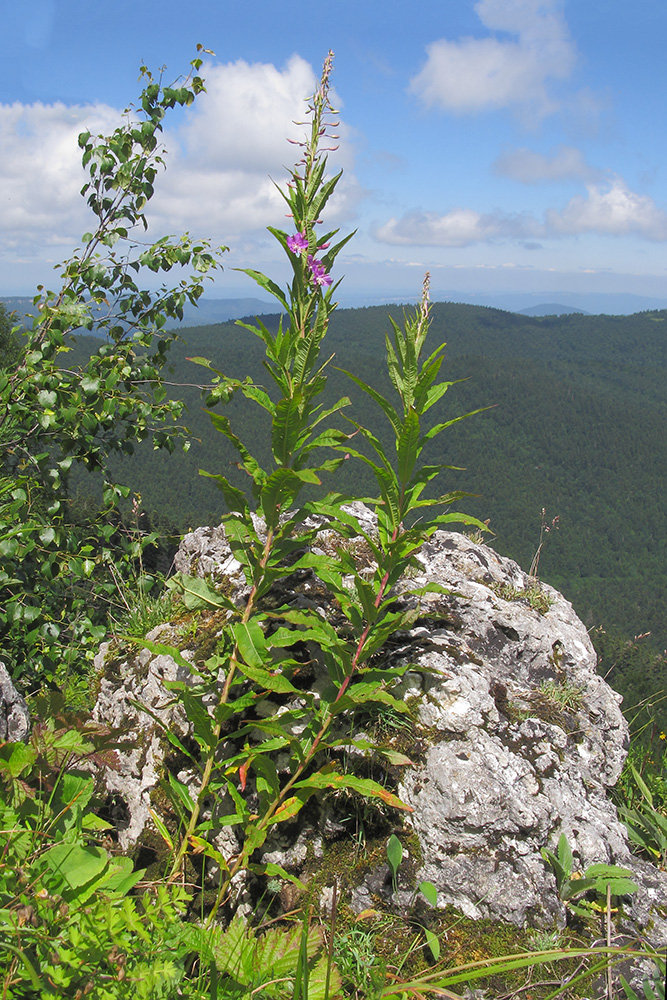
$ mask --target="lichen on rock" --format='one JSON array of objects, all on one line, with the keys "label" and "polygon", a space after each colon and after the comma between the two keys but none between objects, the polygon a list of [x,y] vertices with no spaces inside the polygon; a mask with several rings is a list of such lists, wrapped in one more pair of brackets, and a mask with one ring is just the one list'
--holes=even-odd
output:
[{"label": "lichen on rock", "polygon": [[[565,909],[541,852],[566,834],[580,869],[597,862],[629,867],[639,888],[625,908],[627,927],[648,929],[655,944],[667,937],[667,924],[659,908],[667,896],[667,875],[634,856],[607,792],[619,777],[627,753],[628,729],[620,708],[621,699],[597,673],[595,653],[586,630],[563,595],[540,583],[547,600],[537,609],[528,597],[536,583],[516,563],[458,533],[438,531],[423,545],[410,578],[396,588],[396,600],[411,602],[418,613],[412,628],[393,637],[381,655],[406,668],[398,694],[413,710],[412,735],[401,734],[401,749],[413,758],[414,766],[386,767],[386,774],[411,812],[402,831],[397,817],[391,821],[403,838],[418,837],[419,866],[414,864],[416,882],[427,879],[438,889],[438,906],[454,906],[467,916],[549,928],[565,925]],[[144,651],[129,656],[102,682],[95,717],[114,726],[129,718],[137,733],[137,749],[125,758],[122,777],[110,775],[113,791],[127,799],[131,818],[122,840],[125,847],[139,837],[164,759],[164,742],[153,716],[186,739],[188,726],[179,704],[164,691],[163,679],[183,679],[173,659]],[[306,816],[286,825],[264,846],[265,860],[276,861],[307,878],[307,840],[330,841],[349,835],[331,797],[317,802]],[[241,568],[233,557],[222,528],[201,528],[184,538],[175,563],[180,570],[216,581],[232,600],[240,600],[247,586]],[[295,590],[279,597],[316,608],[336,624],[336,609],[321,581],[309,570],[280,583]],[[362,910],[374,896],[372,885],[346,886],[351,907]],[[435,583],[442,589],[417,598],[406,593]],[[349,766],[367,766],[367,755],[350,752]],[[311,691],[321,686],[321,663],[312,668]],[[324,525],[317,545],[334,544]],[[145,704],[151,713],[139,713],[130,701]],[[373,531],[373,514],[367,511],[368,530]],[[406,903],[415,891],[404,892]]]}]

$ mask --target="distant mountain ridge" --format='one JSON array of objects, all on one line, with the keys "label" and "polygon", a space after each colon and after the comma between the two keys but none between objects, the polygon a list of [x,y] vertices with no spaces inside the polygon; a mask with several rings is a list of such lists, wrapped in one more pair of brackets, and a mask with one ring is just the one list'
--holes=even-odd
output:
[{"label": "distant mountain ridge", "polygon": [[546,303],[525,308],[518,310],[519,315],[534,316],[556,316],[573,314],[586,315],[592,315],[585,310],[578,308],[555,303]]},{"label": "distant mountain ridge", "polygon": [[[196,307],[188,304],[184,307],[184,313],[182,322],[170,321],[167,325],[168,329],[178,326],[206,325],[224,322],[248,316],[263,315],[276,311],[275,305],[268,301],[253,297],[224,299],[202,298]],[[29,324],[29,316],[34,314],[35,308],[31,297],[13,296],[0,296],[0,300],[10,312],[16,312],[17,320],[25,326]],[[94,329],[91,334],[95,334]]]},{"label": "distant mountain ridge", "polygon": [[184,317],[181,325],[187,326],[226,322],[234,319],[251,316],[268,314],[277,312],[275,302],[260,299],[253,297],[216,299],[203,297],[195,307],[187,303],[184,309]]},{"label": "distant mountain ridge", "polygon": [[[468,293],[433,290],[433,302],[491,308],[529,317],[552,316],[576,314],[587,316],[592,315],[625,316],[645,311],[663,310],[667,308],[667,300],[627,294],[591,294],[560,292],[553,293],[545,292],[541,302],[535,293],[494,294]],[[202,297],[196,306],[186,305],[182,322],[168,322],[167,327],[203,326],[258,315],[269,315],[278,312],[276,301],[243,295],[234,297]],[[393,297],[389,300],[380,292],[372,295],[342,293],[340,308],[371,308],[381,306],[388,309],[416,303],[416,299],[409,295]],[[20,322],[34,310],[32,297],[0,295],[0,300],[11,311],[16,311]],[[554,302],[549,298],[550,294],[558,295],[560,301]]]}]

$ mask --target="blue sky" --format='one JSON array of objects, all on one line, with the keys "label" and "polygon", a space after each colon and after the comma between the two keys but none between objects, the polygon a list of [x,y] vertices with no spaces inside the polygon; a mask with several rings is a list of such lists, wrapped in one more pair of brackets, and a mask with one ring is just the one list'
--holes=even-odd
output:
[{"label": "blue sky", "polygon": [[418,4],[349,0],[303,6],[290,18],[284,5],[258,0],[248,4],[215,0],[184,5],[173,0],[26,0],[3,4],[0,67],[0,294],[30,294],[37,282],[53,285],[52,265],[68,255],[89,223],[79,191],[82,181],[75,136],[85,127],[112,130],[122,109],[139,95],[138,66],[165,67],[169,81],[187,69],[198,42],[215,51],[204,69],[208,91],[189,112],[167,122],[168,171],[160,178],[152,216],[152,235],[186,230],[231,246],[227,268],[209,294],[232,296],[255,292],[231,267],[260,266],[280,278],[282,265],[264,226],[282,223],[282,206],[269,178],[281,180],[294,152],[288,143],[329,47],[335,52],[334,87],[341,111],[341,145],[333,159],[346,173],[328,221],[359,232],[340,264],[347,299],[366,301],[417,296],[424,270],[430,269],[435,297],[527,293],[543,301],[563,301],[556,294],[628,293],[667,300],[667,143],[665,126],[667,5],[651,0],[633,6],[613,0],[421,0]]}]

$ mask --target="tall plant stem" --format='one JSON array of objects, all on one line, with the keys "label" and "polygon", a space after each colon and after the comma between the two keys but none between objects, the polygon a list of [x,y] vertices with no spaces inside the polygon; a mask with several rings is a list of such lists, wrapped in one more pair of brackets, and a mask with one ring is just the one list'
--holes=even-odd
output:
[{"label": "tall plant stem", "polygon": [[[174,861],[169,878],[170,882],[175,880],[181,872],[182,863],[187,850],[190,838],[195,832],[200,818],[202,805],[210,783],[222,731],[222,721],[215,725],[212,734],[213,738],[207,753],[200,787],[194,807]],[[238,668],[239,647],[235,644],[230,660],[222,691],[218,703],[218,707],[227,703],[232,684]],[[241,621],[247,623],[255,609],[261,577],[252,586]],[[261,571],[265,572],[271,552],[274,536],[273,530],[268,530],[262,557],[259,564]]]},{"label": "tall plant stem", "polygon": [[[344,680],[335,700],[338,701],[344,694],[358,666],[363,647],[367,639],[372,627],[372,623],[368,622],[364,628],[358,641],[356,649],[351,662],[351,669],[348,675]],[[391,570],[387,569],[382,578],[380,585],[374,604],[377,610],[383,600]],[[398,529],[394,529],[391,540],[393,544],[397,540],[398,534]]]},{"label": "tall plant stem", "polygon": [[[319,749],[320,745],[332,722],[333,714],[327,713],[308,751],[294,773],[282,788],[279,795],[272,801],[257,824],[257,829],[267,829],[280,806],[284,803],[292,789],[309,768]],[[237,873],[247,866],[249,854],[244,848],[236,859],[218,892],[215,903],[207,920],[207,926],[211,925],[230,888],[232,882]],[[372,623],[368,622],[360,635],[351,663],[351,669],[339,688],[334,704],[344,695],[358,667],[363,648],[372,628]],[[375,601],[375,608],[379,607],[384,597],[390,574],[388,569],[383,575]],[[398,529],[394,529],[391,541],[395,542],[398,536]]]}]

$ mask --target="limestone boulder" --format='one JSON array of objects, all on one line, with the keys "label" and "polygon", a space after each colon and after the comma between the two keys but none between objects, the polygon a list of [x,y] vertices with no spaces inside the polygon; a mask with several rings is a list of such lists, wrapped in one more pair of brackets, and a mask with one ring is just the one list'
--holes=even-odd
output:
[{"label": "limestone boulder", "polygon": [[[412,852],[416,881],[427,880],[438,889],[438,906],[453,905],[470,917],[488,917],[546,928],[565,924],[565,910],[541,849],[555,848],[561,834],[566,834],[580,871],[597,861],[629,867],[639,888],[625,907],[629,929],[645,928],[656,945],[667,939],[664,902],[667,897],[667,875],[634,857],[608,792],[620,776],[630,739],[618,696],[597,673],[595,653],[585,628],[563,595],[526,575],[516,563],[458,533],[439,531],[424,545],[409,579],[397,588],[396,599],[411,603],[418,612],[411,630],[394,636],[384,656],[407,667],[399,694],[411,708],[415,735],[407,751],[414,765],[401,768],[397,791],[412,811],[403,821],[406,835],[416,834],[419,850]],[[97,660],[101,679],[95,718],[112,726],[127,722],[136,734],[136,751],[126,756],[120,773],[108,776],[114,793],[125,802],[129,818],[120,838],[126,848],[136,841],[149,818],[151,799],[159,783],[167,750],[166,727],[186,741],[188,725],[178,701],[164,689],[164,680],[187,680],[188,673],[169,656],[144,651],[110,659],[108,649]],[[221,528],[200,528],[183,539],[175,564],[180,571],[222,583],[231,600],[242,600],[247,585]],[[324,800],[309,827],[285,823],[266,847],[266,857],[302,873],[310,840],[321,858],[323,841],[346,835],[345,818],[336,815],[334,802]],[[323,584],[309,571],[302,571],[289,584],[295,592],[280,594],[281,600],[306,603],[333,617],[335,610]],[[358,912],[376,903],[384,874],[373,871],[350,891],[349,903]],[[177,629],[169,625],[152,637],[168,643],[178,641]],[[409,592],[435,582],[442,590],[414,598]],[[356,504],[369,532],[373,530],[373,514]],[[197,790],[197,778],[185,768],[178,776]],[[186,637],[179,645],[186,659],[194,655]],[[324,526],[320,540],[326,551],[327,532]],[[221,623],[211,616],[212,635]]]}]

